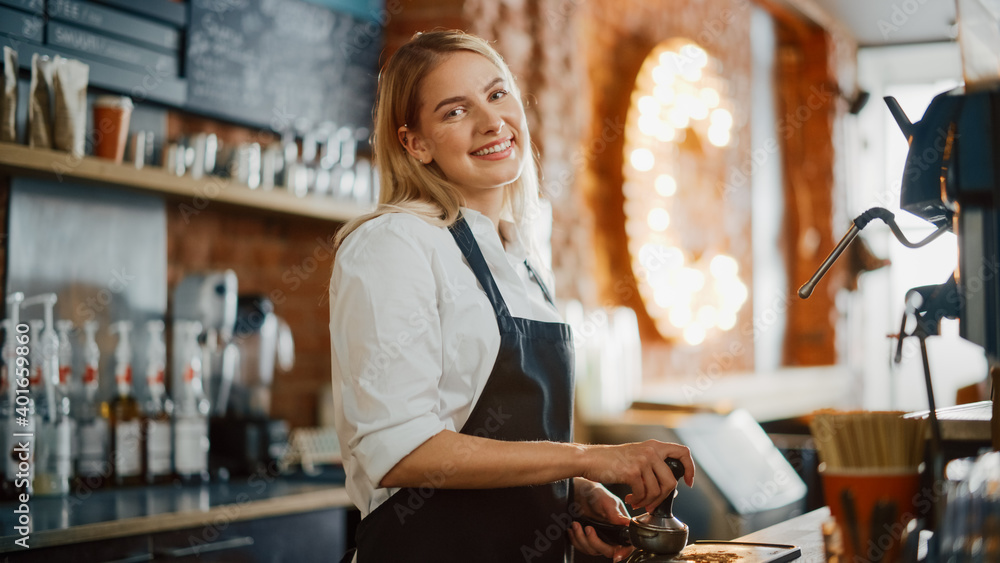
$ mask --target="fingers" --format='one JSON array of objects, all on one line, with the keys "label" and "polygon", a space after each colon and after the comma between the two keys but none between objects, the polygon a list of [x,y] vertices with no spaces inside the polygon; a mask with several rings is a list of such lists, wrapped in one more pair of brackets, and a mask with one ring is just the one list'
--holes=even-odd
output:
[{"label": "fingers", "polygon": [[614,553],[612,557],[612,561],[616,563],[622,561],[627,557],[634,551],[634,547],[628,546],[622,546],[614,549]]},{"label": "fingers", "polygon": [[623,502],[602,485],[584,480],[589,490],[580,497],[580,492],[583,487],[577,487],[577,500],[582,506],[584,515],[608,522],[612,524],[628,525],[630,521],[630,516]]},{"label": "fingers", "polygon": [[679,460],[685,468],[684,479],[685,483],[692,488],[696,471],[696,467],[688,447],[677,444],[670,444],[672,450],[667,457],[672,457]]},{"label": "fingers", "polygon": [[654,464],[652,467],[652,472],[661,487],[661,494],[647,504],[643,505],[647,512],[651,512],[669,496],[676,489],[677,481],[669,467],[665,462],[661,464]]},{"label": "fingers", "polygon": [[616,497],[608,493],[604,496],[600,497],[597,511],[604,519],[613,524],[628,525],[630,521],[630,518],[623,503]]},{"label": "fingers", "polygon": [[589,526],[584,527],[578,522],[573,522],[568,531],[572,543],[576,549],[590,555],[600,555],[611,558],[615,561],[619,561],[631,552],[631,548],[627,546],[613,546],[606,543],[598,537],[596,532],[593,527]]},{"label": "fingers", "polygon": [[627,444],[616,446],[601,446],[588,450],[593,453],[583,477],[599,481],[625,484],[631,488],[631,493],[625,501],[634,508],[655,506],[664,500],[668,494],[676,488],[677,483],[671,471],[664,461],[668,457],[678,459],[685,468],[684,480],[689,486],[693,486],[696,468],[689,449],[682,445],[652,440],[639,443]]},{"label": "fingers", "polygon": [[[645,495],[638,495],[638,499],[634,501],[633,508],[645,507],[654,503],[658,497],[664,496],[664,484],[659,481],[656,473],[653,469],[657,464],[654,462],[651,466],[643,468],[641,475],[642,477],[643,488]],[[665,465],[661,460],[660,464]]]}]

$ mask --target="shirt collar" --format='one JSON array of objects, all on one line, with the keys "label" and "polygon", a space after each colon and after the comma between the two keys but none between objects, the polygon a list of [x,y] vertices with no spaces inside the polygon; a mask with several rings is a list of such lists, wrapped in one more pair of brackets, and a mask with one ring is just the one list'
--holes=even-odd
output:
[{"label": "shirt collar", "polygon": [[[513,222],[501,219],[499,223],[499,234],[497,233],[491,220],[483,214],[470,208],[460,207],[461,212],[477,239],[484,237],[491,237],[504,248],[509,257],[519,262],[527,258],[526,250],[522,243],[516,226]],[[499,238],[501,233],[506,242],[506,247]]]}]

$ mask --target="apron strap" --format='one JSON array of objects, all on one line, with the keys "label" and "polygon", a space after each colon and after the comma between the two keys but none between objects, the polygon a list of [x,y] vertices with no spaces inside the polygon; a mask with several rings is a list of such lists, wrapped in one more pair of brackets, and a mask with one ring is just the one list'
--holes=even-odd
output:
[{"label": "apron strap", "polygon": [[473,234],[464,217],[460,217],[449,229],[469,264],[473,272],[493,306],[497,318],[502,328],[510,317],[510,313],[490,271],[479,246],[475,239]]}]

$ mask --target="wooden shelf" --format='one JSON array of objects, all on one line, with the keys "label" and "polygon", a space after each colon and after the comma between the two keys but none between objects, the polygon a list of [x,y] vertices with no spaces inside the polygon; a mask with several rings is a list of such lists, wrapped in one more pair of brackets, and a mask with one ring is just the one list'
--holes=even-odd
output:
[{"label": "wooden shelf", "polygon": [[223,178],[208,176],[196,180],[188,176],[179,177],[169,174],[159,167],[149,167],[138,169],[126,164],[116,164],[107,160],[91,157],[76,158],[66,153],[43,149],[34,149],[18,144],[0,143],[0,173],[14,175],[27,175],[61,180],[68,179],[162,193],[181,199],[190,198],[191,206],[197,209],[203,208],[206,201],[215,201],[270,211],[341,222],[347,221],[365,213],[368,209],[352,203],[340,202],[328,197],[297,197],[279,187],[273,190],[255,190]]}]

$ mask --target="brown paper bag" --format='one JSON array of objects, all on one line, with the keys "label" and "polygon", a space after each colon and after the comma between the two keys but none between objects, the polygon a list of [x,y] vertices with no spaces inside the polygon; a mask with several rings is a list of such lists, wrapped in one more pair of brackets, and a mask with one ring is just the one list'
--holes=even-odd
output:
[{"label": "brown paper bag", "polygon": [[3,73],[0,79],[0,89],[2,89],[2,101],[0,101],[0,142],[17,142],[16,114],[18,99],[18,56],[17,51],[6,45],[3,49]]},{"label": "brown paper bag", "polygon": [[87,101],[86,97],[89,74],[89,66],[81,61],[56,56],[53,62],[54,69],[53,76],[54,104],[53,149],[65,151],[81,158],[84,154]]},{"label": "brown paper bag", "polygon": [[51,100],[52,84],[52,60],[46,56],[41,56],[36,53],[32,58],[32,66],[31,83],[29,97],[29,146],[33,148],[52,148],[52,138],[53,134]]}]

